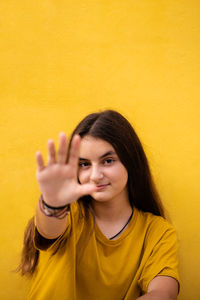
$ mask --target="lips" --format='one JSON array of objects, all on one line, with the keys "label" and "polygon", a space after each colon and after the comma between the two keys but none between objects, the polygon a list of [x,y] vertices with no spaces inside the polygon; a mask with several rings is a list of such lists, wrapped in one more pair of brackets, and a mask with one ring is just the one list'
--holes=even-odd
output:
[{"label": "lips", "polygon": [[107,187],[109,184],[104,184],[96,186],[97,190],[101,190]]}]

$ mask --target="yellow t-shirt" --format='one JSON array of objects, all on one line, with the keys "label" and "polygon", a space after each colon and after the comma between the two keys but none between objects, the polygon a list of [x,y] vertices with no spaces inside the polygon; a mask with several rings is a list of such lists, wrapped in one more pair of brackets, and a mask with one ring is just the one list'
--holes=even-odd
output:
[{"label": "yellow t-shirt", "polygon": [[[177,245],[176,234],[172,226],[165,220],[161,217],[155,216],[150,213],[145,213],[134,208],[133,216],[128,226],[118,239],[114,240],[110,240],[105,237],[94,221],[91,211],[87,218],[80,216],[78,206],[75,202],[71,207],[69,220],[69,224],[65,232],[48,250],[44,251],[40,250],[39,265],[33,279],[32,286],[28,298],[30,300],[95,300],[133,300],[140,296],[142,293],[146,293],[149,282],[157,275],[163,275],[172,277],[179,280],[177,266]],[[59,249],[55,255],[52,254],[61,239],[66,241],[63,247]]]}]

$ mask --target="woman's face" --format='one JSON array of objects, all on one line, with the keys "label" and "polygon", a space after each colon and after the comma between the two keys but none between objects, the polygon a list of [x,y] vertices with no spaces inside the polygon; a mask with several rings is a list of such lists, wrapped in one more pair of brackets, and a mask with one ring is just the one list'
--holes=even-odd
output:
[{"label": "woman's face", "polygon": [[112,145],[102,139],[96,138],[90,136],[86,136],[81,140],[81,144],[79,157],[79,170],[78,174],[79,180],[81,184],[86,183],[90,183],[95,184],[97,190],[91,194],[94,200],[103,202],[105,201],[121,199],[128,197],[127,189],[128,173],[126,169],[119,159]]}]

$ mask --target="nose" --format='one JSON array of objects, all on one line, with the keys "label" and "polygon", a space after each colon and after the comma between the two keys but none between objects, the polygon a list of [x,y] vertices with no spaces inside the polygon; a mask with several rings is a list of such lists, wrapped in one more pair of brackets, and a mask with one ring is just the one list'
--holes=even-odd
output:
[{"label": "nose", "polygon": [[97,183],[103,178],[103,174],[102,171],[99,166],[95,165],[93,167],[92,165],[90,176],[90,180],[93,182]]}]

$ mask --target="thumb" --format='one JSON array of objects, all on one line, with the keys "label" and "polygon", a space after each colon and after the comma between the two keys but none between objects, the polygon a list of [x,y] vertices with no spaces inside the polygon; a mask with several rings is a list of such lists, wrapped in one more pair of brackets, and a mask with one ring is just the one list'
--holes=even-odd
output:
[{"label": "thumb", "polygon": [[85,184],[81,185],[80,183],[79,187],[79,191],[81,195],[81,196],[88,195],[96,191],[97,189],[95,185],[93,184]]}]

